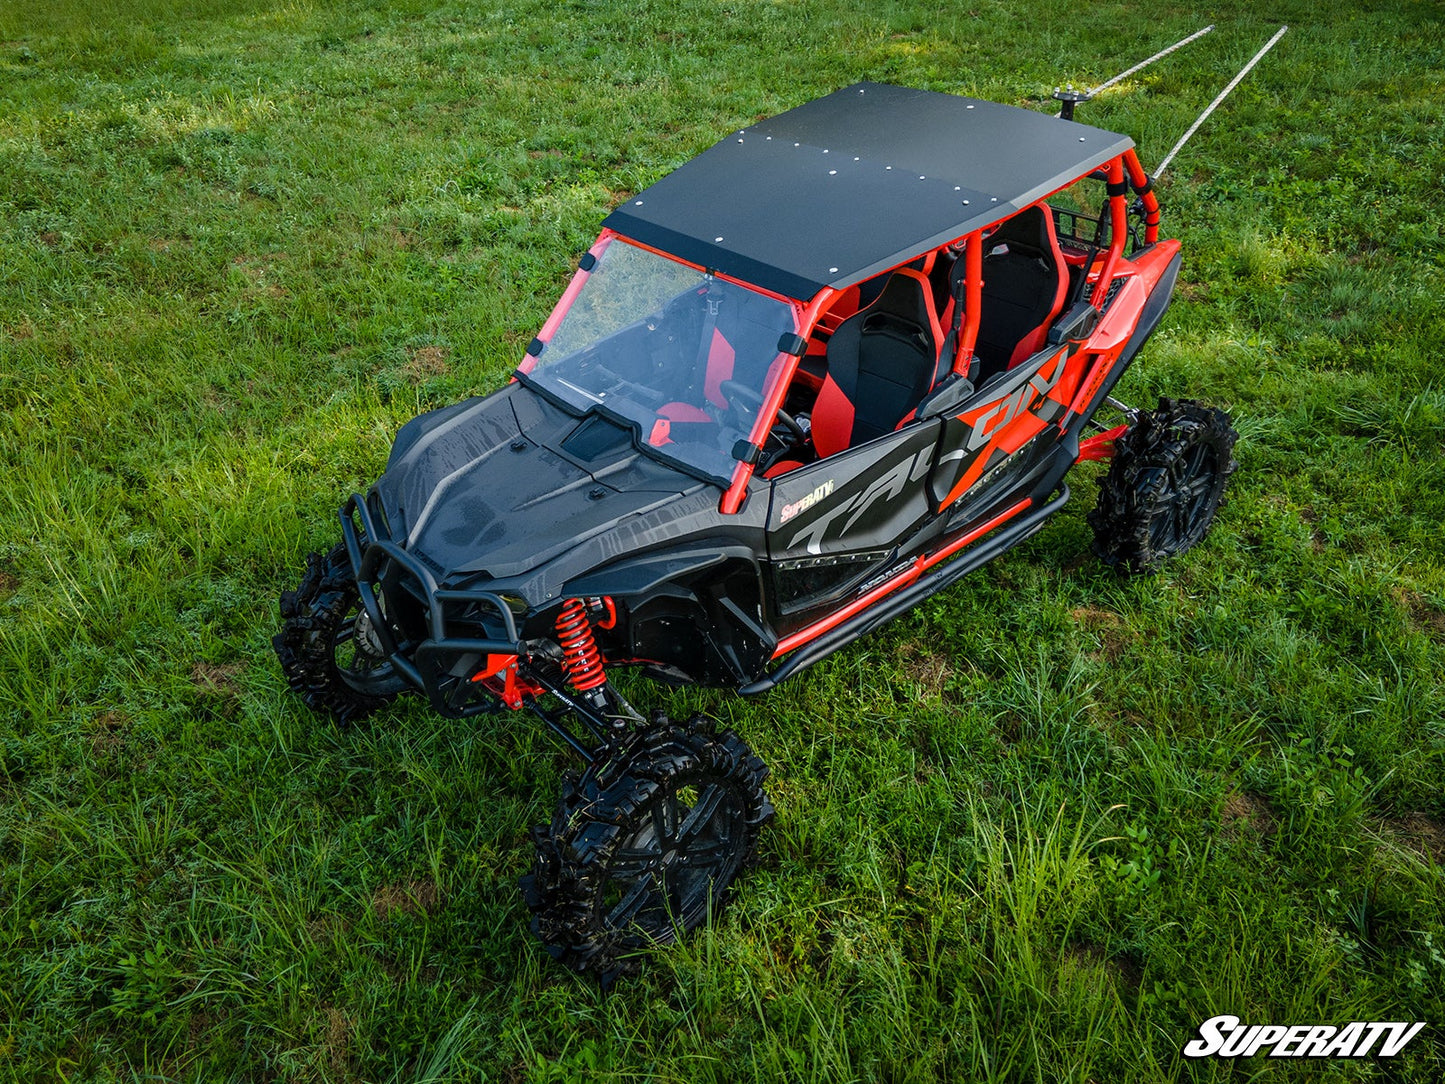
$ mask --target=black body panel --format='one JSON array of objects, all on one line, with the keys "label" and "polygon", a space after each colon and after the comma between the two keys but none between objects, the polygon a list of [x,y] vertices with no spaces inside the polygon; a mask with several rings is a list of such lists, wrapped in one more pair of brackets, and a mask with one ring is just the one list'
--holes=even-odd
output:
[{"label": "black body panel", "polygon": [[519,576],[627,519],[710,487],[636,452],[629,432],[596,417],[578,420],[515,383],[492,396],[414,419],[403,430],[386,472],[376,484],[393,537],[443,576],[484,573],[496,580]]},{"label": "black body panel", "polygon": [[[753,679],[765,666],[778,643],[765,616],[762,567],[769,488],[763,484],[737,515],[719,513],[720,490],[638,452],[633,432],[598,415],[577,418],[515,382],[485,399],[475,399],[416,418],[399,433],[388,469],[365,500],[354,499],[343,513],[343,525],[373,621],[399,629],[400,670],[448,715],[475,710],[475,690],[461,689],[456,678],[488,653],[522,653],[530,639],[551,639],[563,599],[608,595],[618,606],[618,623],[596,635],[611,662],[637,662],[663,680],[734,686]],[[512,621],[506,599],[526,611]]]},{"label": "black body panel", "polygon": [[922,483],[931,467],[942,422],[933,418],[790,472],[773,483],[768,540],[773,579],[775,619],[783,632],[798,628],[842,599],[895,560],[909,540],[930,517],[930,509]]}]

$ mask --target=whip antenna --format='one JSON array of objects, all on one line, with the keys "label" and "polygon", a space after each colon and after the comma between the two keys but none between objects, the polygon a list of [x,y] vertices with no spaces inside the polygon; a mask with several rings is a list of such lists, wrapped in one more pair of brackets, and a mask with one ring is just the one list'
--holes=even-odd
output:
[{"label": "whip antenna", "polygon": [[1060,118],[1072,121],[1075,104],[1090,100],[1099,93],[1147,66],[1205,35],[1214,29],[1214,24],[1210,24],[1162,50],[1088,91],[1077,91],[1071,85],[1066,89],[1055,88],[1053,97],[1062,103]]},{"label": "whip antenna", "polygon": [[1171,160],[1193,135],[1217,107],[1272,48],[1287,31],[1288,26],[1282,26],[1273,36],[1230,82],[1199,116],[1164,158],[1153,174],[1153,180],[1157,182],[1163,175]]}]

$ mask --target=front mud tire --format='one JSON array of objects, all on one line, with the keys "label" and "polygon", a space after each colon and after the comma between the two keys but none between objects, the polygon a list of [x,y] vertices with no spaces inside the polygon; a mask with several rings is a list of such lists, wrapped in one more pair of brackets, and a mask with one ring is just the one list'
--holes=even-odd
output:
[{"label": "front mud tire", "polygon": [[1223,501],[1228,479],[1237,466],[1231,452],[1238,437],[1227,412],[1192,401],[1161,398],[1158,410],[1140,414],[1134,424],[1116,440],[1110,470],[1101,483],[1098,504],[1087,518],[1095,533],[1094,553],[1106,564],[1131,573],[1153,572],[1170,557],[1188,550],[1206,536]]},{"label": "front mud tire", "polygon": [[406,682],[369,642],[358,590],[344,544],[338,545],[328,554],[311,553],[307,558],[306,570],[297,589],[283,593],[280,599],[282,627],[272,642],[289,685],[313,710],[330,716],[343,726],[371,714],[406,688]]},{"label": "front mud tire", "polygon": [[596,974],[604,986],[637,967],[643,950],[668,944],[716,916],[725,905],[734,880],[754,859],[760,831],[774,813],[762,786],[768,770],[734,732],[714,732],[702,716],[678,726],[660,715],[606,753],[580,776],[565,780],[560,805],[551,823],[533,829],[536,859],[532,873],[522,878],[522,891],[533,916],[531,928],[552,956],[571,969]]}]

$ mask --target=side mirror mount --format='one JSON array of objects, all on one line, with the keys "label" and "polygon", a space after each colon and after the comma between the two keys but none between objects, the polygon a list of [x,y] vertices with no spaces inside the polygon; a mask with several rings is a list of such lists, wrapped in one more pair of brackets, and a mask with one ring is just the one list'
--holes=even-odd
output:
[{"label": "side mirror mount", "polygon": [[975,389],[973,383],[959,374],[953,373],[943,381],[941,385],[922,400],[917,408],[916,416],[920,419],[938,416],[953,411],[973,396]]}]

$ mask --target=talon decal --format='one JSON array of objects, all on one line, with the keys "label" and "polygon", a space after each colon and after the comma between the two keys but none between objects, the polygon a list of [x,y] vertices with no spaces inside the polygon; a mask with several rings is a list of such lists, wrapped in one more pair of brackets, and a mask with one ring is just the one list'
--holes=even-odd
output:
[{"label": "talon decal", "polygon": [[[806,540],[807,552],[820,554],[822,540],[831,525],[846,513],[852,513],[839,529],[839,535],[846,534],[878,500],[892,500],[900,496],[911,481],[916,481],[928,472],[932,446],[927,446],[903,458],[861,492],[857,493],[804,528],[787,543],[790,550]],[[791,519],[800,512],[812,507],[833,492],[834,482],[830,480],[799,501],[783,506],[780,513],[780,524]]]}]

